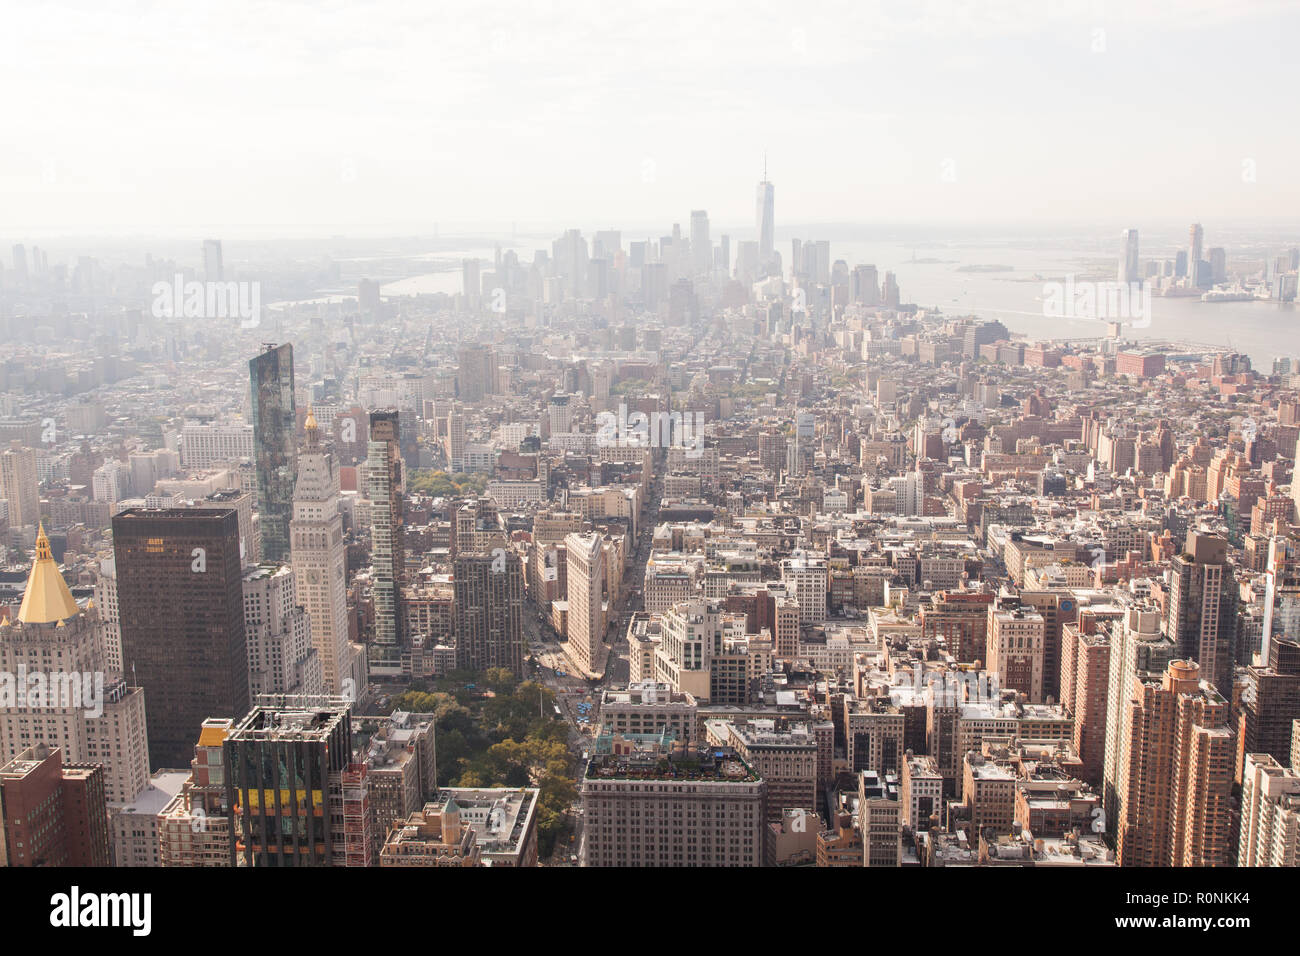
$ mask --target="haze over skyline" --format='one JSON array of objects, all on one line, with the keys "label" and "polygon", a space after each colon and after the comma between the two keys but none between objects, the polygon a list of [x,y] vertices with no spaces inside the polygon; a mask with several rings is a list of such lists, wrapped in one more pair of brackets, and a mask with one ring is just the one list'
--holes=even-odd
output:
[{"label": "haze over skyline", "polygon": [[354,228],[403,232],[443,224],[519,223],[519,228],[684,221],[691,208],[707,208],[715,224],[750,224],[765,152],[776,193],[777,235],[793,222],[1000,224],[1031,221],[1149,226],[1156,223],[1282,221],[1300,207],[1300,139],[1288,107],[1294,72],[1287,45],[1300,27],[1300,4],[1286,0],[1241,6],[1215,0],[1143,3],[1011,2],[975,12],[968,3],[900,4],[731,5],[730,13],[669,1],[644,18],[594,3],[496,4],[457,24],[444,10],[398,11],[365,4],[232,3],[171,10],[145,3],[57,5],[13,10],[0,44],[0,80],[9,91],[10,148],[0,153],[0,200],[10,232],[122,234],[247,229],[265,234],[293,222],[295,234]]}]

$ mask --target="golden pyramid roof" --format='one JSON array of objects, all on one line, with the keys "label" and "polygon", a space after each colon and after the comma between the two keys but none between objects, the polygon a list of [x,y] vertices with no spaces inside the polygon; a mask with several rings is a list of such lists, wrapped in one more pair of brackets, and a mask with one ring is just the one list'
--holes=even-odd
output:
[{"label": "golden pyramid roof", "polygon": [[48,539],[41,523],[38,527],[36,543],[36,559],[32,568],[18,614],[19,622],[36,624],[59,622],[79,614],[76,602],[53,559]]}]

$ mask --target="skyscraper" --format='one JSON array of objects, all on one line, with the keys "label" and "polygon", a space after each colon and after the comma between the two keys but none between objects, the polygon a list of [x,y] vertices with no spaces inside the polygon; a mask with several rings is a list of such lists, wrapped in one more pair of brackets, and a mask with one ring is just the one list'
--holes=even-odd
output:
[{"label": "skyscraper", "polygon": [[1120,866],[1230,866],[1235,850],[1230,839],[1234,736],[1228,722],[1228,703],[1206,682],[1200,680],[1200,670],[1194,661],[1172,660],[1159,684],[1133,676],[1127,703],[1118,788],[1123,797],[1122,814],[1117,824]]},{"label": "skyscraper", "polygon": [[1189,250],[1187,268],[1187,274],[1191,279],[1194,286],[1198,280],[1198,267],[1203,257],[1202,253],[1204,233],[1201,224],[1195,223],[1189,227]]},{"label": "skyscraper", "polygon": [[297,470],[296,420],[292,344],[270,347],[249,362],[254,433],[254,451],[260,518],[260,535],[263,560],[281,563],[289,559],[289,525],[292,515],[293,488]]},{"label": "skyscraper", "polygon": [[21,287],[26,285],[28,275],[27,256],[25,248],[22,244],[15,244],[12,248],[12,254],[13,268],[17,284]]},{"label": "skyscraper", "polygon": [[[265,697],[232,728],[223,743],[227,777],[227,803],[232,833],[230,866],[242,865],[262,867],[291,867],[344,865],[347,848],[348,812],[336,810],[345,802],[344,778],[351,761],[351,721],[347,702],[333,698]],[[369,828],[369,819],[360,821],[362,828]]]},{"label": "skyscraper", "polygon": [[1245,669],[1246,681],[1239,702],[1240,760],[1247,754],[1269,754],[1283,764],[1290,764],[1297,755],[1292,752],[1293,722],[1300,717],[1300,642],[1283,638],[1276,638],[1267,644],[1269,657]]},{"label": "skyscraper", "polygon": [[1139,270],[1139,235],[1137,229],[1130,228],[1123,232],[1124,250],[1121,256],[1118,271],[1118,281],[1127,284],[1139,281],[1141,277]]},{"label": "skyscraper", "polygon": [[294,574],[288,566],[269,563],[251,569],[245,573],[243,583],[246,645],[248,649],[250,694],[285,694],[319,696],[323,693],[320,657],[312,643],[309,615],[298,600]]},{"label": "skyscraper", "polygon": [[5,620],[0,626],[0,675],[42,674],[61,685],[62,691],[43,701],[13,700],[11,706],[0,705],[0,763],[13,759],[35,743],[58,749],[70,763],[99,763],[104,767],[103,787],[109,803],[124,804],[133,800],[150,785],[144,693],[139,687],[128,687],[119,675],[108,670],[94,610],[80,609],[55,564],[43,528],[38,528],[36,555],[15,624]]},{"label": "skyscraper", "polygon": [[875,265],[856,265],[851,274],[851,293],[854,302],[869,306],[879,305],[881,301],[878,272]]},{"label": "skyscraper", "polygon": [[9,449],[0,454],[0,494],[8,503],[8,523],[11,528],[23,528],[39,524],[40,517],[39,484],[34,449],[23,446],[19,441],[13,441]]},{"label": "skyscraper", "polygon": [[237,511],[230,509],[130,509],[116,515],[112,520],[123,664],[128,680],[143,687],[148,701],[149,758],[152,767],[182,767],[188,764],[201,725],[210,715],[245,714],[250,701]]},{"label": "skyscraper", "polygon": [[568,649],[571,660],[587,673],[595,673],[599,665],[605,625],[602,597],[604,580],[603,547],[600,535],[571,533],[564,538],[567,553]]},{"label": "skyscraper", "polygon": [[1125,749],[1131,736],[1131,692],[1135,676],[1149,682],[1158,681],[1170,661],[1176,656],[1174,643],[1162,632],[1159,612],[1152,608],[1130,607],[1125,610],[1123,619],[1112,622],[1107,689],[1103,774],[1105,812],[1112,827],[1122,814],[1125,794],[1118,789]]},{"label": "skyscraper", "polygon": [[690,242],[693,273],[698,276],[706,276],[711,272],[713,263],[713,252],[710,237],[709,221],[707,211],[703,210],[693,210],[691,214],[690,227]]},{"label": "skyscraper", "polygon": [[1238,867],[1270,866],[1276,867],[1300,865],[1300,773],[1282,764],[1269,754],[1247,752],[1245,756],[1241,796],[1241,816],[1236,861]]},{"label": "skyscraper", "polygon": [[481,294],[480,262],[476,259],[467,258],[462,260],[462,279],[463,293],[465,297],[466,309],[475,310],[480,302]]},{"label": "skyscraper", "polygon": [[1223,283],[1227,277],[1226,250],[1222,247],[1212,247],[1207,252],[1207,260],[1210,265],[1211,281],[1215,283]]},{"label": "skyscraper", "polygon": [[758,254],[760,270],[765,270],[771,261],[775,250],[774,241],[774,187],[766,178],[758,184],[756,203],[756,230],[758,238]]},{"label": "skyscraper", "polygon": [[327,694],[344,694],[344,680],[353,675],[347,612],[346,549],[343,539],[342,517],[339,510],[340,480],[333,454],[321,448],[317,420],[309,409],[306,421],[306,445],[299,457],[291,526],[291,559],[299,597],[311,621],[311,637],[321,661],[323,683]]},{"label": "skyscraper", "polygon": [[464,472],[464,458],[466,442],[466,432],[464,416],[458,406],[453,406],[447,417],[446,432],[446,455],[448,462],[449,470],[454,473]]},{"label": "skyscraper", "polygon": [[400,434],[399,413],[392,409],[371,412],[367,462],[367,496],[371,502],[372,514],[371,538],[375,624],[375,647],[369,661],[376,674],[391,675],[400,674],[404,619],[401,603],[401,588],[404,575],[404,538],[403,529],[404,493],[403,464],[400,452]]},{"label": "skyscraper", "polygon": [[1175,643],[1178,655],[1197,662],[1200,666],[1201,676],[1225,696],[1231,696],[1236,638],[1237,603],[1235,574],[1227,556],[1228,542],[1221,537],[1200,532],[1189,532],[1183,552],[1174,558],[1166,625],[1166,632]]},{"label": "skyscraper", "polygon": [[582,298],[587,286],[587,270],[589,257],[587,244],[579,229],[570,229],[552,243],[552,256],[554,263],[554,274],[562,279],[565,294],[572,298]]},{"label": "skyscraper", "polygon": [[462,348],[458,351],[457,387],[458,397],[464,402],[481,402],[486,395],[495,392],[496,355],[494,349],[485,345],[473,345]]},{"label": "skyscraper", "polygon": [[552,436],[570,432],[572,419],[568,394],[557,394],[550,397],[548,407],[550,432]]},{"label": "skyscraper", "polygon": [[222,246],[221,241],[208,239],[203,241],[203,254],[205,279],[209,282],[219,282],[224,280],[224,272]]},{"label": "skyscraper", "polygon": [[518,554],[506,548],[502,545],[487,551],[458,552],[454,564],[454,625],[456,637],[456,666],[461,669],[482,670],[493,667],[505,668],[522,675],[524,641],[523,636],[523,566]]},{"label": "skyscraper", "polygon": [[897,309],[901,302],[901,292],[894,272],[886,272],[882,288],[882,294],[883,304],[886,308]]}]

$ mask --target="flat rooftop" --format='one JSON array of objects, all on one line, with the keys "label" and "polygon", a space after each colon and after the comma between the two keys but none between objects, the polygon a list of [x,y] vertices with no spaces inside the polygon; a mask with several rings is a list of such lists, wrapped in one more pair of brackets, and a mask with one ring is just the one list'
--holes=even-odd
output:
[{"label": "flat rooftop", "polygon": [[636,753],[627,755],[605,754],[596,755],[589,761],[584,774],[587,779],[604,780],[632,779],[643,780],[685,780],[747,783],[760,781],[760,776],[741,759],[731,747],[708,747],[676,754],[662,753]]}]

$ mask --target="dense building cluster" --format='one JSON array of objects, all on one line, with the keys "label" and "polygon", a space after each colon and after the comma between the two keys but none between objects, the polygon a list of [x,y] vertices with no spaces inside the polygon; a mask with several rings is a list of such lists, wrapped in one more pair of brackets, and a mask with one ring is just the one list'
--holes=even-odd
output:
[{"label": "dense building cluster", "polygon": [[[1243,353],[1137,336],[1121,322],[1098,322],[1092,335],[1029,340],[996,321],[907,304],[893,274],[832,257],[828,240],[794,240],[786,262],[774,244],[774,187],[758,185],[755,241],[714,238],[704,210],[656,240],[570,230],[525,260],[514,247],[459,262],[460,293],[386,294],[371,260],[302,261],[291,270],[227,257],[209,242],[200,269],[150,258],[143,266],[83,259],[72,276],[48,270],[43,252],[3,281],[26,305],[0,313],[0,525],[6,566],[0,578],[0,847],[10,865],[261,866],[1131,866],[1296,866],[1300,839],[1300,365],[1285,357],[1262,371]],[[537,845],[540,787],[438,787],[435,715],[391,709],[391,696],[440,681],[471,687],[489,670],[531,679],[553,692],[578,772],[561,848],[544,860]],[[1190,251],[1142,266],[1135,229],[1126,234],[1119,278],[1177,297],[1233,280],[1293,295],[1296,254],[1236,274],[1193,226]],[[278,292],[252,323],[150,305],[147,290],[176,273],[205,287],[258,283]]]}]

